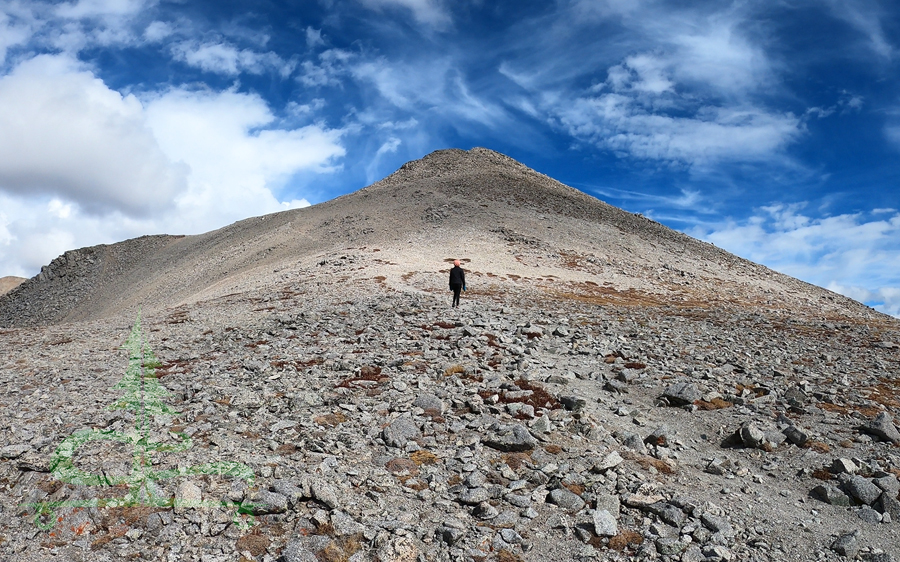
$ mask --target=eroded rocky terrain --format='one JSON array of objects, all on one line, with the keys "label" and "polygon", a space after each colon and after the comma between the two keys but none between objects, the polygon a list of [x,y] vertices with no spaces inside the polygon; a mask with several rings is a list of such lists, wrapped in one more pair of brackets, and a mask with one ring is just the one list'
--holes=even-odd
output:
[{"label": "eroded rocky terrain", "polygon": [[[142,301],[142,334],[161,364],[154,371],[167,394],[152,395],[174,411],[153,416],[148,429],[152,469],[166,476],[144,484],[157,501],[127,501],[127,476],[141,471],[126,438],[88,440],[70,453],[76,467],[96,480],[73,479],[53,464],[66,440],[80,431],[133,438],[143,409],[110,409],[127,394],[128,354],[122,347],[138,315],[136,307],[74,309],[86,319],[49,322],[57,304],[0,331],[0,558],[12,560],[231,560],[300,561],[731,560],[897,560],[900,517],[900,437],[894,422],[900,411],[900,323],[851,301],[678,237],[634,219],[636,239],[619,229],[620,247],[572,237],[578,226],[550,220],[557,234],[531,224],[550,212],[523,210],[520,222],[498,213],[492,226],[468,219],[465,249],[446,251],[422,228],[365,244],[323,249],[255,267],[177,299]],[[445,263],[458,250],[470,275],[461,308],[451,310]],[[44,275],[59,302],[67,301],[65,275]],[[36,300],[34,279],[3,312]],[[217,474],[210,462],[245,466],[250,473]],[[73,275],[74,295],[99,302]],[[169,270],[168,278],[195,279],[194,273]],[[427,213],[416,220],[450,222]],[[117,250],[94,251],[101,262]]]}]

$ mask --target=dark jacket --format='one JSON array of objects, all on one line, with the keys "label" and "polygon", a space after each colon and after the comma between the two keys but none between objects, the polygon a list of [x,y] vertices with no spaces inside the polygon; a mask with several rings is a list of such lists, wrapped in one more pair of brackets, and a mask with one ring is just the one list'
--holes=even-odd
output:
[{"label": "dark jacket", "polygon": [[450,271],[449,281],[449,285],[452,291],[453,287],[465,287],[465,274],[463,269],[458,266],[454,266]]}]

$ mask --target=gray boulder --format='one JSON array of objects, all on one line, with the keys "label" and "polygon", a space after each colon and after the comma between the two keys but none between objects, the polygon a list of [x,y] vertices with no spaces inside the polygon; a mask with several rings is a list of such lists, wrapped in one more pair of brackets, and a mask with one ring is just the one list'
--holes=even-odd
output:
[{"label": "gray boulder", "polygon": [[874,419],[861,428],[866,432],[878,437],[883,440],[891,442],[895,444],[900,444],[900,433],[894,424],[891,416],[886,412],[882,412]]},{"label": "gray boulder", "polygon": [[693,383],[685,382],[679,382],[669,386],[663,394],[663,398],[667,399],[670,404],[677,406],[692,404],[701,398],[702,394]]},{"label": "gray boulder", "polygon": [[517,424],[513,424],[501,429],[494,435],[483,438],[483,443],[487,446],[505,452],[519,452],[533,449],[537,445],[537,441],[525,427]]},{"label": "gray boulder", "polygon": [[417,439],[421,437],[421,433],[416,423],[409,416],[401,416],[386,426],[382,432],[382,436],[386,444],[393,447],[404,447],[408,441]]}]

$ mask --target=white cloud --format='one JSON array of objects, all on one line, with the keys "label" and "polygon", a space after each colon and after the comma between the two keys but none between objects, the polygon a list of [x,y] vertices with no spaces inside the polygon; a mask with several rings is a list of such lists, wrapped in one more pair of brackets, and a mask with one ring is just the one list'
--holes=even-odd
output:
[{"label": "white cloud", "polygon": [[207,72],[236,76],[243,72],[254,74],[261,74],[269,70],[277,71],[283,78],[289,76],[296,67],[296,61],[286,61],[273,52],[260,53],[247,49],[239,49],[233,45],[223,42],[213,42],[197,43],[190,40],[173,45],[172,50],[173,56],[191,66],[199,68]]},{"label": "white cloud", "polygon": [[735,16],[710,17],[700,29],[681,29],[667,39],[673,47],[668,63],[681,82],[689,83],[704,89],[710,89],[718,95],[725,94],[742,98],[746,95],[771,86],[773,81],[772,69],[763,50],[735,30],[739,21]]},{"label": "white cloud", "polygon": [[10,221],[5,213],[0,212],[0,246],[7,246],[11,245],[16,238],[9,230]]},{"label": "white cloud", "polygon": [[386,7],[398,7],[410,10],[417,22],[437,28],[441,28],[445,27],[451,23],[451,17],[448,11],[441,1],[437,0],[359,0],[362,4],[372,9],[380,10]]},{"label": "white cloud", "polygon": [[804,205],[787,205],[778,204],[758,209],[755,215],[743,221],[694,228],[689,233],[745,258],[856,299],[876,304],[875,308],[889,314],[900,315],[900,214],[894,211],[888,216],[880,212],[878,217],[859,214],[848,214],[815,218],[802,213]]},{"label": "white cloud", "polygon": [[[566,4],[549,27],[555,30],[548,48],[559,56],[511,59],[500,64],[499,72],[530,93],[532,99],[512,98],[512,104],[530,114],[543,114],[548,121],[576,139],[613,152],[621,157],[655,160],[689,168],[693,172],[707,172],[720,162],[763,163],[794,167],[784,149],[805,134],[803,119],[791,113],[770,108],[769,97],[778,93],[780,65],[772,62],[764,51],[764,39],[750,35],[748,22],[752,16],[747,5],[710,5],[673,8],[650,2],[578,0]],[[597,55],[585,50],[577,58],[567,53],[600,23],[607,28],[622,30],[603,45],[597,44]],[[593,79],[593,86],[572,88],[588,79]],[[529,35],[521,49],[530,48],[534,40]],[[605,76],[598,81],[597,74],[605,68]],[[622,57],[615,63],[606,62],[616,56]]]},{"label": "white cloud", "polygon": [[344,155],[345,151],[340,142],[342,131],[314,125],[288,130],[274,128],[275,118],[265,102],[259,96],[234,92],[193,91],[179,87],[147,100],[147,120],[162,148],[171,158],[184,161],[190,165],[189,189],[177,199],[177,204],[185,226],[192,232],[202,231],[246,216],[271,212],[280,209],[280,203],[274,194],[299,172],[328,173],[335,169],[334,161]]},{"label": "white cloud", "polygon": [[33,34],[32,24],[19,21],[14,21],[5,12],[0,12],[0,66],[4,63],[6,58],[6,54],[9,48],[26,43]]},{"label": "white cloud", "polygon": [[309,61],[304,61],[301,65],[302,70],[298,80],[305,85],[311,87],[331,85],[340,85],[340,77],[348,72],[348,64],[355,56],[349,51],[338,49],[330,49],[318,54],[319,64]]},{"label": "white cloud", "polygon": [[152,43],[161,42],[171,36],[174,32],[174,30],[170,24],[160,21],[153,21],[144,29],[144,39]]},{"label": "white cloud", "polygon": [[[138,98],[113,91],[86,69],[64,56],[41,56],[22,64],[0,80],[0,214],[0,275],[29,276],[67,249],[117,241],[149,233],[192,234],[211,230],[246,217],[310,205],[291,184],[295,178],[326,174],[339,169],[344,131],[316,124],[284,129],[262,97],[230,91],[176,88]],[[320,105],[314,102],[303,115],[309,120]]]},{"label": "white cloud", "polygon": [[881,23],[882,15],[878,9],[877,4],[870,2],[847,2],[843,0],[827,0],[826,3],[830,8],[835,16],[845,21],[859,32],[866,37],[869,48],[882,58],[890,60],[894,54],[894,48],[886,37]]},{"label": "white cloud", "polygon": [[393,63],[384,59],[368,60],[352,64],[350,68],[351,76],[364,83],[370,83],[381,97],[396,108],[406,112],[426,111],[437,107],[439,116],[445,119],[460,118],[490,127],[508,117],[502,107],[472,91],[453,61],[449,58],[423,60],[410,63]]},{"label": "white cloud", "polygon": [[324,46],[325,42],[322,37],[322,33],[320,29],[315,29],[309,25],[306,29],[306,37],[307,47],[314,48],[318,46]]},{"label": "white cloud", "polygon": [[186,169],[164,155],[144,121],[142,104],[133,96],[124,96],[110,89],[89,71],[68,57],[42,55],[20,64],[11,74],[0,78],[0,181],[0,190],[21,195],[40,193],[53,194],[78,204],[91,212],[104,212],[113,209],[136,215],[153,212],[171,204],[174,197],[186,188],[185,177]]},{"label": "white cloud", "polygon": [[63,201],[54,198],[49,203],[47,207],[47,212],[52,216],[59,218],[65,219],[70,217],[72,213],[73,207],[71,203],[64,203]]},{"label": "white cloud", "polygon": [[695,167],[702,167],[722,161],[757,162],[774,159],[783,147],[797,138],[802,132],[801,120],[790,114],[779,115],[754,107],[724,107],[706,106],[694,109],[685,116],[671,115],[648,108],[634,97],[617,93],[610,93],[595,97],[586,97],[556,106],[559,124],[574,137],[589,141],[625,156],[668,161]]},{"label": "white cloud", "polygon": [[366,179],[367,183],[371,183],[379,179],[384,176],[379,169],[383,156],[387,154],[391,154],[395,153],[402,143],[401,139],[392,136],[383,142],[369,162],[366,167]]},{"label": "white cloud", "polygon": [[76,2],[58,4],[56,8],[56,14],[62,18],[73,19],[104,17],[115,17],[130,16],[138,13],[144,8],[145,4],[144,0],[80,0]]}]

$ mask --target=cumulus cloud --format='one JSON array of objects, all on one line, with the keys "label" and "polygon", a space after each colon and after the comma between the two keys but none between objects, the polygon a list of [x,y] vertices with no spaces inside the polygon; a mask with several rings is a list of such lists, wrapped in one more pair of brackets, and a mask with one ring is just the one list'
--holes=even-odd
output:
[{"label": "cumulus cloud", "polygon": [[189,189],[177,198],[178,206],[193,232],[221,225],[223,221],[280,210],[281,205],[275,194],[295,175],[302,172],[327,173],[336,170],[336,160],[346,153],[340,141],[343,131],[316,124],[293,129],[278,129],[274,114],[260,96],[232,91],[221,92],[176,88],[147,100],[146,110],[148,123],[163,150],[170,158],[184,161],[190,166]]},{"label": "cumulus cloud", "polygon": [[776,204],[760,208],[749,219],[693,228],[689,233],[745,258],[864,302],[885,313],[900,315],[900,213],[846,214],[832,216],[814,217],[804,213],[802,204],[788,205]]},{"label": "cumulus cloud", "polygon": [[112,90],[78,63],[64,56],[42,55],[22,63],[8,75],[0,78],[0,181],[0,190],[20,195],[49,194],[77,203],[90,212],[117,210],[134,215],[150,213],[170,205],[175,196],[186,188],[186,168],[165,156],[145,122],[141,103],[132,95],[124,96]]},{"label": "cumulus cloud", "polygon": [[[292,181],[339,170],[344,131],[316,123],[290,127],[278,121],[268,104],[258,95],[201,88],[172,88],[161,92],[124,96],[111,89],[84,67],[63,56],[39,56],[18,66],[11,74],[0,78],[0,182],[0,275],[30,276],[62,252],[73,248],[113,242],[149,233],[198,234],[247,217],[309,205]],[[312,119],[318,103],[311,105],[303,118]]]}]

